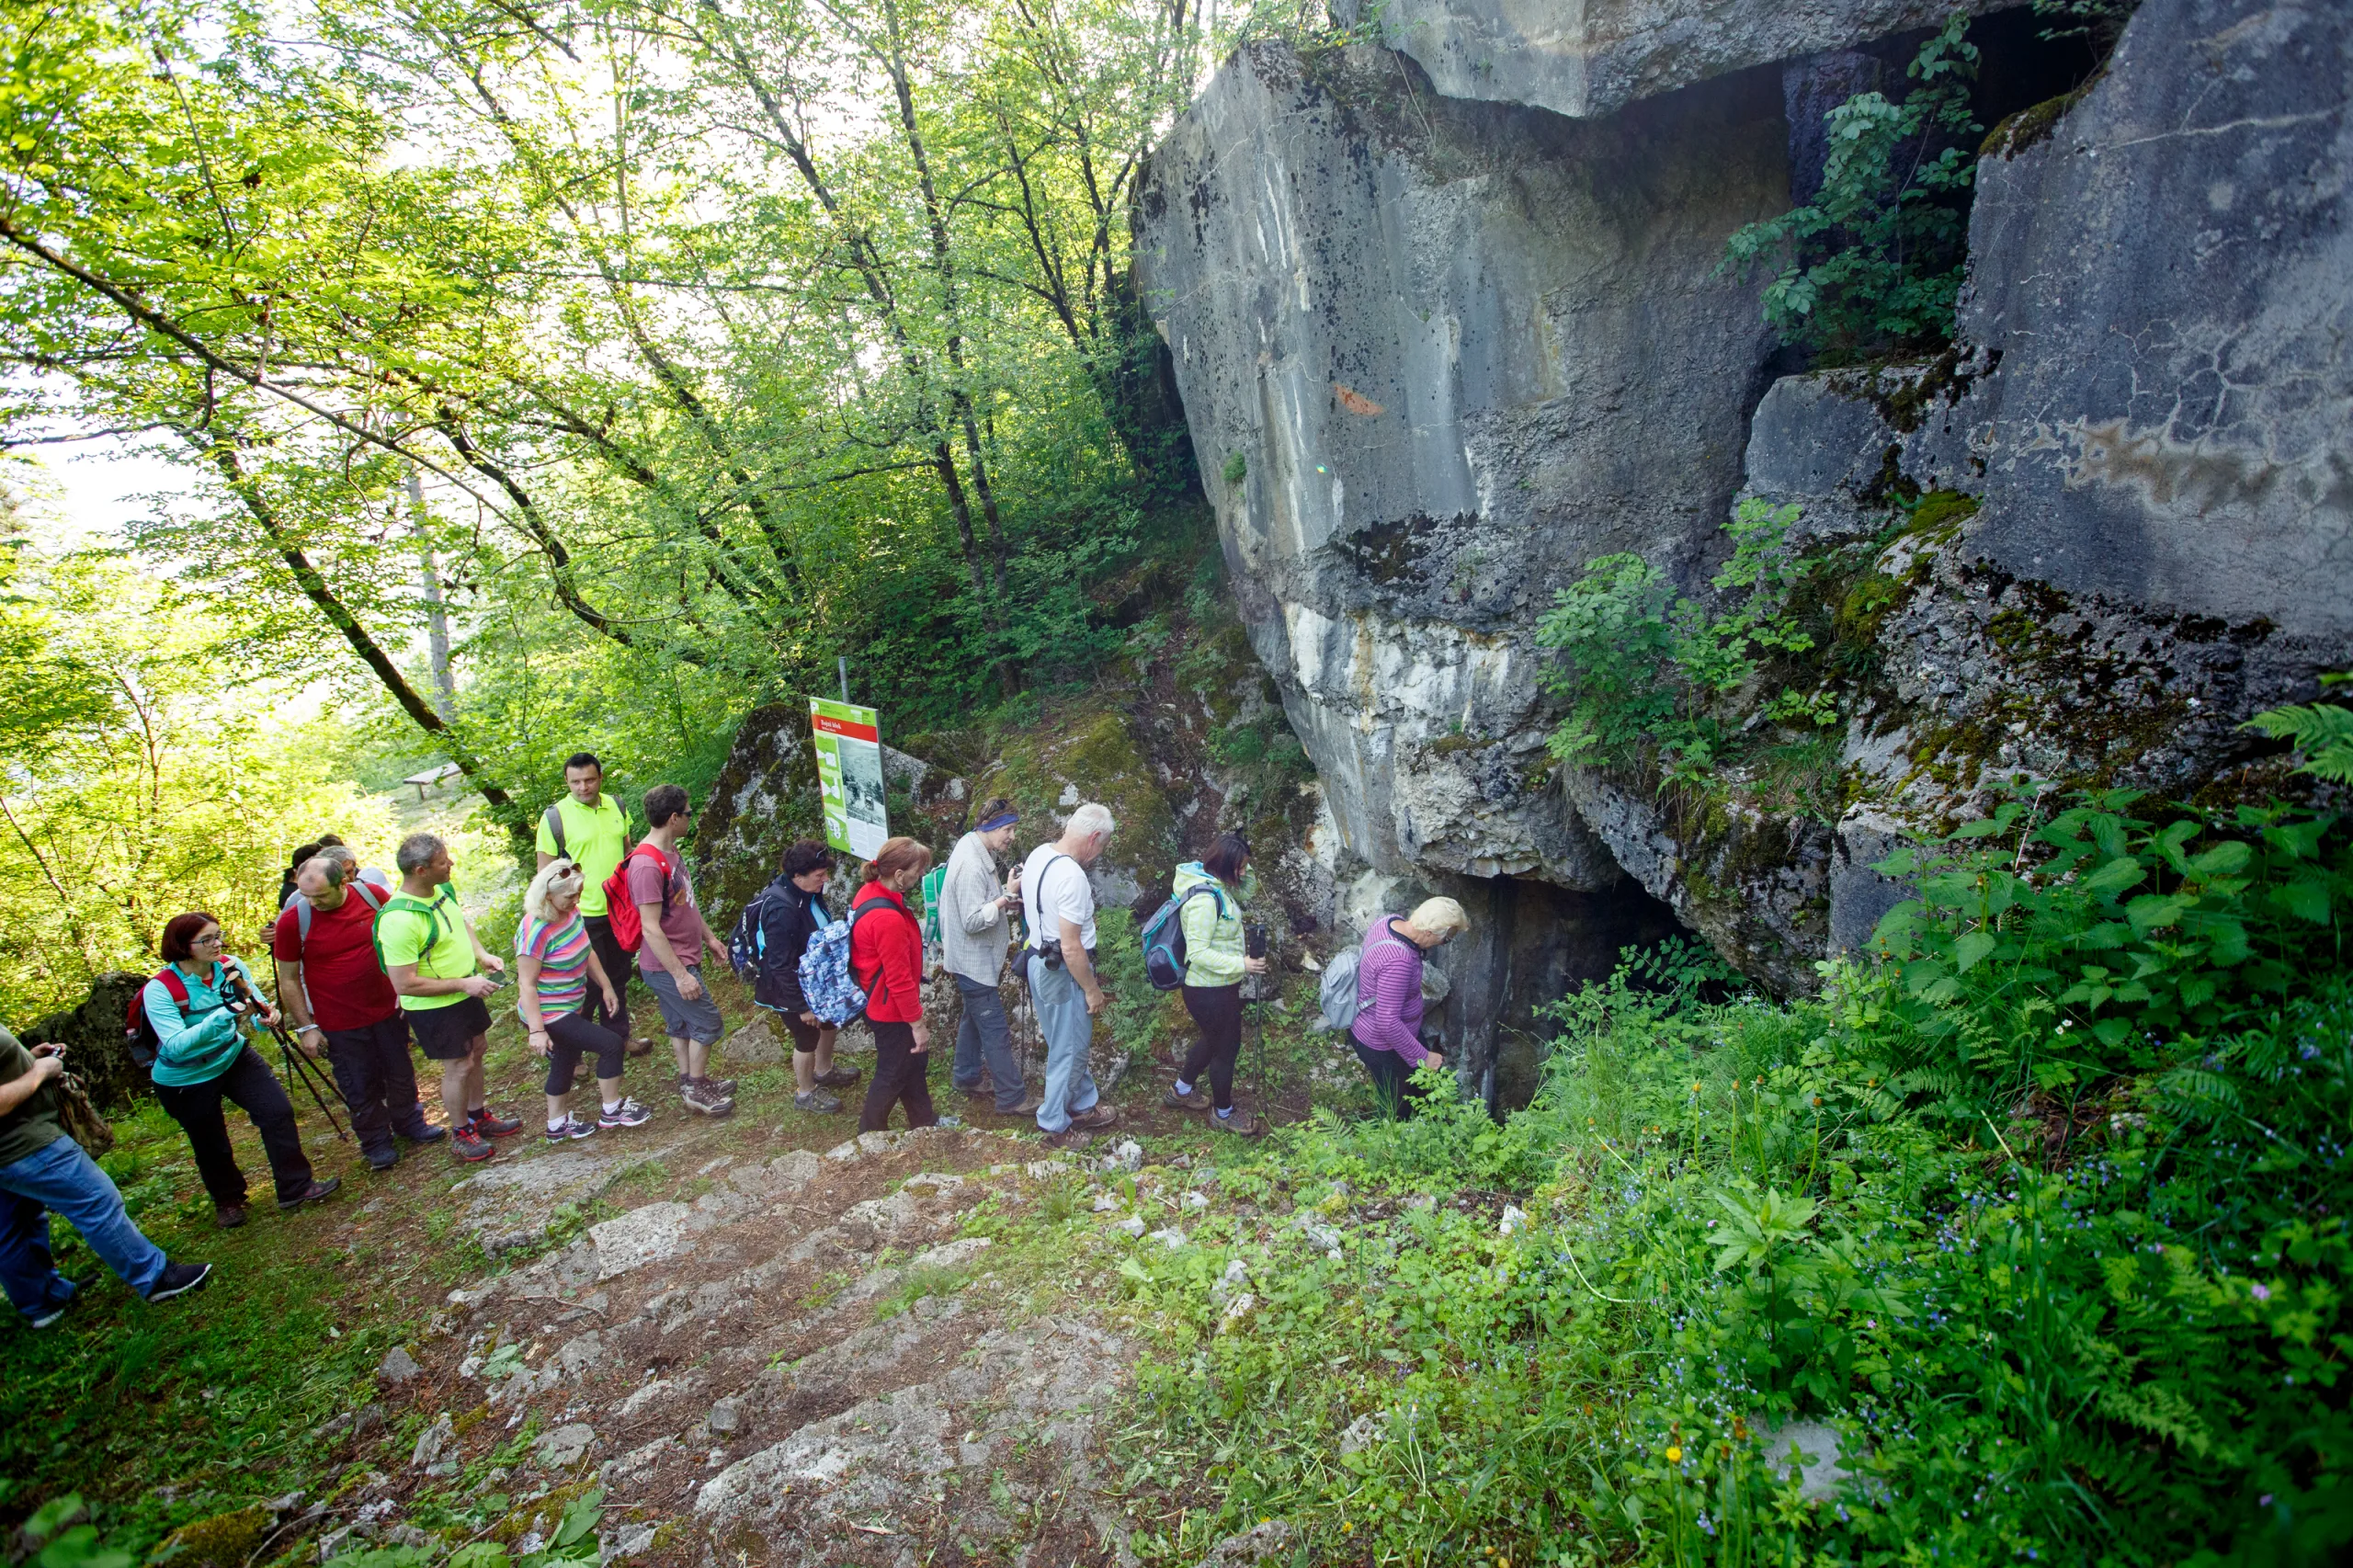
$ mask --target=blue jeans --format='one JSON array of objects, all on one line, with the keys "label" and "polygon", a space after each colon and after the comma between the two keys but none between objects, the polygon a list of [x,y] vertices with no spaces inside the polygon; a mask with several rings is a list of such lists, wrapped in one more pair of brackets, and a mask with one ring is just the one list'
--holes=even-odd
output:
[{"label": "blue jeans", "polygon": [[956,1042],[951,1079],[958,1088],[971,1088],[978,1085],[983,1062],[995,1087],[995,1109],[1005,1114],[1019,1105],[1025,1094],[1021,1072],[1011,1049],[1008,1022],[997,987],[957,973],[954,978],[963,1006]]},{"label": "blue jeans", "polygon": [[39,1151],[0,1169],[0,1286],[17,1310],[29,1317],[71,1300],[77,1288],[56,1272],[48,1244],[48,1212],[53,1210],[73,1224],[93,1251],[142,1298],[153,1290],[166,1267],[166,1256],[131,1223],[114,1183],[72,1138],[62,1136]]},{"label": "blue jeans", "polygon": [[1093,1109],[1100,1096],[1087,1066],[1093,1026],[1084,994],[1065,966],[1047,967],[1041,956],[1027,955],[1030,990],[1047,1051],[1041,1102],[1036,1119],[1040,1130],[1051,1135],[1067,1130],[1073,1116]]}]

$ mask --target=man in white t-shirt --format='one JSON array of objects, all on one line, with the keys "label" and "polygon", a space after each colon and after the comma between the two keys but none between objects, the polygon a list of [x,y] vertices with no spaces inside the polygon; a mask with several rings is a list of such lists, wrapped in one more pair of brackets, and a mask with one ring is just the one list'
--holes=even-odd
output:
[{"label": "man in white t-shirt", "polygon": [[1095,1132],[1114,1125],[1117,1112],[1103,1103],[1088,1069],[1093,1018],[1106,1000],[1093,964],[1096,943],[1096,909],[1086,868],[1100,856],[1116,825],[1110,811],[1091,801],[1074,811],[1060,839],[1032,850],[1024,866],[1020,885],[1030,941],[1024,956],[1031,995],[1046,1046],[1043,1098],[1037,1111],[1038,1124],[1054,1148],[1084,1148]]}]

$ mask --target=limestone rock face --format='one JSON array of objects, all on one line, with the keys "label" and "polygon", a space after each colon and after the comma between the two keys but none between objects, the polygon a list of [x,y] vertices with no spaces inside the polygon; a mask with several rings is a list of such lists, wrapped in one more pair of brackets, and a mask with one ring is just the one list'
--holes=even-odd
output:
[{"label": "limestone rock face", "polygon": [[[1954,7],[1936,0],[1594,0],[1574,6],[1557,0],[1392,0],[1380,11],[1384,40],[1419,62],[1439,92],[1450,97],[1520,103],[1582,119],[1609,115],[1633,102],[1731,72],[1941,23]],[[1333,7],[1345,23],[1356,23],[1363,7],[1355,0]],[[1981,0],[1970,11],[1994,8]]]},{"label": "limestone rock face", "polygon": [[1786,199],[1779,84],[1722,82],[1594,124],[1436,97],[1402,57],[1361,45],[1305,60],[1277,45],[1241,50],[1157,151],[1139,203],[1139,272],[1172,354],[1249,633],[1317,767],[1340,847],[1378,872],[1428,869],[1473,877],[1526,874],[1574,890],[1608,886],[1619,871],[1557,785],[1541,744],[1550,726],[1532,623],[1575,566],[1595,554],[1634,549],[1688,568],[1713,540],[1739,484],[1744,424],[1769,347],[1751,289],[1717,270],[1725,235]]},{"label": "limestone rock face", "polygon": [[1970,551],[2007,573],[2069,591],[2242,624],[2260,619],[2290,635],[2345,638],[2353,627],[2353,12],[2335,4],[2256,5],[2251,0],[2148,0],[2130,24],[2104,76],[2037,142],[1981,162],[1971,230],[1970,285],[1959,317],[1967,389],[1941,411],[1908,460],[1924,481],[1979,493],[1985,504],[1968,532]]}]

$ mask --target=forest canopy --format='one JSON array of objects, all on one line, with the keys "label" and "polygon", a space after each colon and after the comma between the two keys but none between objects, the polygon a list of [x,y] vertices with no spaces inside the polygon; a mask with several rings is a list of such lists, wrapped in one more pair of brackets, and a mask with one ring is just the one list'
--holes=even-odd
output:
[{"label": "forest canopy", "polygon": [[[336,0],[298,6],[59,0],[11,6],[0,97],[0,437],[14,449],[104,438],[168,456],[189,484],[127,518],[111,563],[44,557],[13,534],[4,635],[20,646],[0,758],[11,803],[37,818],[81,790],[131,788],[112,757],[50,744],[121,726],[125,689],[56,631],[95,593],[118,630],[160,616],[209,650],[164,685],[209,713],[238,687],[331,689],[339,719],[426,762],[454,761],[493,821],[518,833],[576,744],[692,777],[714,774],[734,717],[759,701],[829,687],[840,654],[905,733],[1090,667],[1107,634],[1086,592],[1199,483],[1158,340],[1131,288],[1127,210],[1144,159],[1221,47],[1266,21],[1242,15],[1214,38],[1188,0],[1005,0],[911,8],[895,0]],[[38,835],[13,834],[0,849],[11,886],[40,876]],[[87,944],[88,965],[136,958],[135,921]],[[240,766],[251,787],[282,796],[298,783]]]}]

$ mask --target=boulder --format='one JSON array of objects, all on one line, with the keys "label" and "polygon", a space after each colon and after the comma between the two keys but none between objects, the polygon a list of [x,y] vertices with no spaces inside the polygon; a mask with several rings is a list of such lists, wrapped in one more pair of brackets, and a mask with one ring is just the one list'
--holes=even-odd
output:
[{"label": "boulder", "polygon": [[97,977],[85,999],[74,1007],[49,1014],[22,1030],[19,1038],[26,1046],[49,1043],[65,1047],[65,1061],[100,1109],[122,1110],[153,1090],[146,1071],[133,1064],[127,1052],[124,1027],[131,999],[147,982],[149,974],[110,971]]},{"label": "boulder", "polygon": [[762,1015],[736,1030],[724,1040],[722,1050],[722,1060],[732,1065],[774,1065],[790,1060],[790,1047],[779,1040],[767,1017]]},{"label": "boulder", "polygon": [[[1511,102],[1582,119],[1611,115],[1632,102],[1732,72],[1940,24],[1955,7],[1947,0],[1600,0],[1572,6],[1532,0],[1391,0],[1374,8],[1355,0],[1336,0],[1332,11],[1347,26],[1378,17],[1382,40],[1411,57],[1427,72],[1436,91],[1450,97]],[[1993,10],[1999,0],[1971,0],[1967,11]]]},{"label": "boulder", "polygon": [[1922,483],[1965,489],[1984,499],[1966,533],[1972,557],[2071,593],[2344,647],[2353,633],[2353,150],[2346,108],[2353,88],[2353,14],[2341,5],[2264,5],[2256,0],[2146,0],[2129,24],[2104,74],[2074,105],[2050,104],[1997,131],[1981,165],[1971,223],[1969,283],[1959,317],[1961,378],[1906,460]]},{"label": "boulder", "polygon": [[1277,44],[1239,50],[1154,154],[1138,202],[1138,268],[1170,347],[1246,628],[1322,779],[1337,855],[1389,874],[1425,869],[1481,878],[1524,873],[1573,889],[1608,887],[1619,871],[1562,794],[1543,744],[1552,721],[1530,632],[1553,594],[1593,554],[1632,549],[1688,570],[1713,545],[1738,486],[1745,417],[1770,347],[1752,287],[1719,270],[1725,235],[1785,201],[1784,137],[1777,83],[1722,82],[1599,124],[1431,97],[1408,60],[1361,45],[1305,59]]}]

